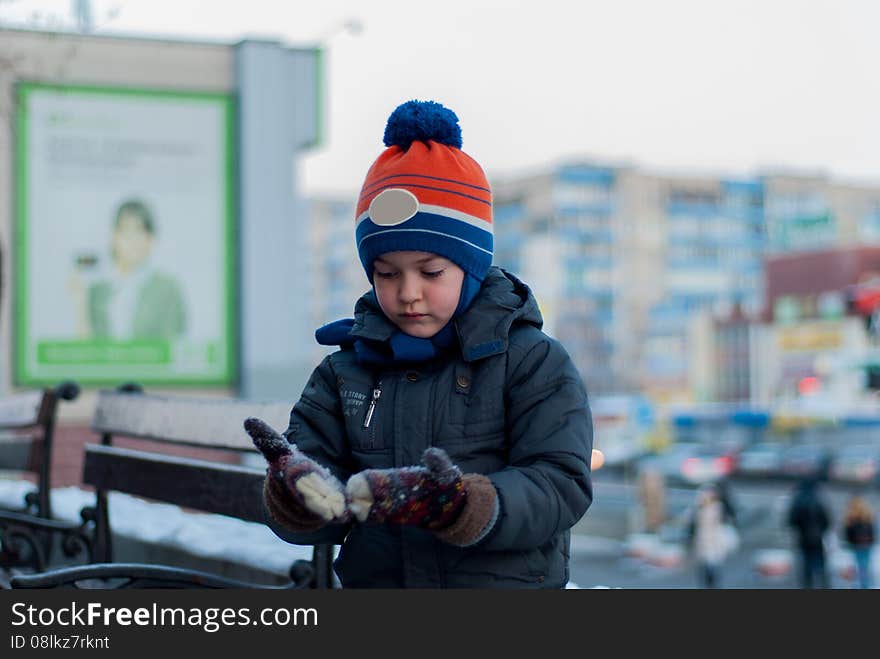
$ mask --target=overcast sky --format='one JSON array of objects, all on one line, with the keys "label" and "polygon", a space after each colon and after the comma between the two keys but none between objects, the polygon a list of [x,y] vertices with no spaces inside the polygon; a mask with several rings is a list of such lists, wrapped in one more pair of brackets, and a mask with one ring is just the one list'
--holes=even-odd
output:
[{"label": "overcast sky", "polygon": [[[840,180],[880,182],[880,2],[873,0],[456,0],[432,3],[397,0],[284,2],[276,0],[92,0],[96,33],[157,35],[236,41],[245,37],[275,38],[290,46],[325,43],[327,58],[327,131],[325,143],[304,157],[301,178],[305,192],[356,192],[372,160],[380,153],[385,120],[396,105],[411,98],[436,99],[459,114],[465,150],[477,159],[491,177],[540,168],[568,158],[585,158],[675,173],[696,172],[734,176],[781,168],[821,170]],[[0,20],[45,20],[48,14],[69,21],[70,0],[0,0]],[[348,18],[360,20],[364,30],[357,36],[340,29]]]}]

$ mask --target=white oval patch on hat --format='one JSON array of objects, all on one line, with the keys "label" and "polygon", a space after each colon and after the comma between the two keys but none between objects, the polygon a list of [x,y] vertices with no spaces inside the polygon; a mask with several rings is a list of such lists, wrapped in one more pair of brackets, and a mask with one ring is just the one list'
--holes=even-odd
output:
[{"label": "white oval patch on hat", "polygon": [[404,222],[414,216],[419,211],[419,203],[415,195],[406,190],[397,188],[390,188],[377,195],[369,205],[369,216],[373,223],[383,226],[393,226]]}]

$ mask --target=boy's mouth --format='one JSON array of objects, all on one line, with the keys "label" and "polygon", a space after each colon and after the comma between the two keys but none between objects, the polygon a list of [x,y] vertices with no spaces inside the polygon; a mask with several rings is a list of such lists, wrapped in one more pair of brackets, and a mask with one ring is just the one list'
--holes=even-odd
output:
[{"label": "boy's mouth", "polygon": [[403,313],[399,315],[402,316],[400,317],[407,319],[415,319],[422,318],[427,316],[427,314],[415,313]]}]

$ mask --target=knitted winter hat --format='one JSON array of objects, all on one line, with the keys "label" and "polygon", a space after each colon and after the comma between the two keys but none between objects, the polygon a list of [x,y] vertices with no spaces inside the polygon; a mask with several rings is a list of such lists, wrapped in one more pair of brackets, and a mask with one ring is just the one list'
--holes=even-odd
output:
[{"label": "knitted winter hat", "polygon": [[480,165],[462,150],[461,131],[455,113],[436,102],[411,100],[397,107],[388,119],[383,141],[387,148],[371,166],[361,190],[356,212],[356,239],[360,258],[369,280],[373,281],[373,261],[381,254],[394,251],[422,251],[436,253],[454,262],[478,283],[483,280],[492,261],[493,250],[492,198],[489,184]]}]

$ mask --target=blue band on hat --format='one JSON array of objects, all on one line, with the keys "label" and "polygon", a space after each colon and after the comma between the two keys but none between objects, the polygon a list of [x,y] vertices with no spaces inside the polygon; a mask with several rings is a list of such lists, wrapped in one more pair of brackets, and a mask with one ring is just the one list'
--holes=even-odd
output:
[{"label": "blue band on hat", "polygon": [[372,281],[373,263],[377,257],[384,253],[396,251],[421,251],[434,253],[449,259],[481,281],[491,265],[493,254],[493,238],[492,233],[456,219],[431,213],[420,212],[400,225],[388,226],[375,225],[369,218],[361,221],[356,230],[356,238],[359,255],[368,278]]}]

